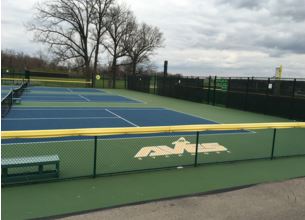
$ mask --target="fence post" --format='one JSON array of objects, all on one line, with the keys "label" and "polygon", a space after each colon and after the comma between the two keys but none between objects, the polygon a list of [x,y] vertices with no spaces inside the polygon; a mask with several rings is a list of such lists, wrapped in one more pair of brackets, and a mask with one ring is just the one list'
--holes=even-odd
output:
[{"label": "fence post", "polygon": [[230,96],[231,84],[231,77],[229,77],[228,82],[227,92],[226,101],[226,107],[230,106],[228,105],[230,104],[228,104],[230,100]]},{"label": "fence post", "polygon": [[208,104],[210,104],[210,97],[211,83],[211,76],[209,76],[208,89],[208,95],[207,100],[208,98],[207,102],[208,100]]},{"label": "fence post", "polygon": [[199,133],[197,130],[196,135],[196,144],[195,159],[194,166],[197,167],[198,165],[198,154],[199,140]]},{"label": "fence post", "polygon": [[105,88],[105,73],[102,73],[102,88]]},{"label": "fence post", "polygon": [[97,155],[97,136],[95,136],[94,139],[94,154],[93,169],[93,178],[97,177],[96,176],[96,169]]},{"label": "fence post", "polygon": [[250,79],[248,76],[246,86],[246,92],[244,102],[244,110],[247,110],[247,108],[248,104],[247,106],[248,101],[249,87],[249,83]]},{"label": "fence post", "polygon": [[296,115],[295,112],[294,108],[295,104],[295,91],[297,79],[295,78],[293,82],[292,94],[291,101],[291,108],[290,112],[291,110],[289,117],[292,117],[290,118],[294,119]]},{"label": "fence post", "polygon": [[127,88],[127,74],[124,74],[124,86],[126,90]]},{"label": "fence post", "polygon": [[269,102],[268,104],[269,98],[269,94],[270,94],[269,90],[269,86],[271,83],[271,82],[270,78],[268,78],[266,91],[265,96],[264,111],[263,113],[266,114],[270,113],[269,112]]},{"label": "fence post", "polygon": [[153,94],[156,94],[156,84],[157,76],[155,73],[154,77],[153,88]]},{"label": "fence post", "polygon": [[213,96],[213,106],[215,106],[216,98],[216,85],[217,77],[216,75],[214,79],[214,83]]},{"label": "fence post", "polygon": [[274,155],[275,145],[276,135],[277,129],[274,129],[273,136],[272,149],[271,154],[271,158],[269,159],[273,160],[274,159]]}]

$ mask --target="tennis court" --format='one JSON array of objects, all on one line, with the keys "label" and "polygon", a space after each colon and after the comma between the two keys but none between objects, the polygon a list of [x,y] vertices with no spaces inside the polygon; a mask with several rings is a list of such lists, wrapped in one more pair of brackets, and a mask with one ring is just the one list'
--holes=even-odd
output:
[{"label": "tennis court", "polygon": [[79,108],[75,107],[74,108],[60,107],[49,108],[41,107],[16,107],[11,109],[7,117],[2,119],[3,127],[1,128],[5,131],[12,130],[36,130],[59,129],[88,128],[126,127],[162,126],[177,125],[204,124],[216,124],[217,122],[168,109],[164,108],[126,108],[112,107],[108,108],[98,107]]},{"label": "tennis court", "polygon": [[[56,178],[48,180],[37,180],[47,183],[9,187],[5,187],[3,191],[7,202],[4,207],[7,219],[13,219],[21,216],[29,218],[41,217],[130,203],[134,201],[142,201],[176,195],[180,195],[270,180],[279,177],[266,171],[286,167],[282,178],[300,175],[301,172],[291,172],[283,159],[279,159],[273,164],[270,159],[271,154],[276,158],[285,158],[297,155],[305,155],[303,128],[277,130],[274,150],[272,149],[274,130],[266,128],[259,130],[246,129],[216,130],[207,130],[200,132],[180,132],[172,131],[142,134],[92,135],[82,134],[36,138],[2,139],[2,158],[33,157],[44,155],[57,155],[60,160],[60,175]],[[35,87],[26,87],[21,97],[21,105],[13,104],[6,116],[2,118],[2,131],[29,131],[34,136],[40,134],[41,130],[60,129],[97,129],[112,128],[141,129],[148,126],[160,126],[217,125],[226,123],[277,122],[283,119],[262,115],[216,107],[124,90],[105,90],[85,88],[69,88]],[[51,191],[43,190],[49,186],[59,195],[69,190],[82,195],[83,204],[76,209],[64,205],[57,206],[64,201],[58,198],[51,198]],[[48,209],[28,213],[27,211],[39,205],[41,194],[51,203]],[[22,172],[35,172],[36,167],[18,167],[11,174]],[[66,202],[75,206],[79,200],[66,195]],[[118,180],[128,184],[123,190],[119,190]],[[93,187],[97,187],[91,192],[83,192],[82,187]],[[163,169],[172,168],[168,171],[143,172],[142,171]],[[92,182],[83,181],[78,178],[88,177]],[[89,201],[85,197],[92,194],[95,199]],[[112,177],[113,174],[136,173]],[[72,181],[57,182],[58,180],[74,179]],[[113,197],[118,191],[124,194]],[[234,171],[229,168],[234,161]],[[193,167],[196,162],[197,168],[183,169],[189,167]],[[226,177],[232,177],[235,181],[229,181]],[[264,178],[259,173],[265,171]],[[181,183],[185,179],[186,188]],[[16,200],[18,204],[18,212],[16,212]],[[25,198],[34,198],[25,202]],[[130,180],[137,178],[137,183]],[[46,169],[54,169],[51,165]],[[90,179],[94,176],[102,178]],[[153,189],[157,185],[160,190]],[[106,186],[111,188],[105,191]],[[100,195],[99,199],[94,197]]]}]

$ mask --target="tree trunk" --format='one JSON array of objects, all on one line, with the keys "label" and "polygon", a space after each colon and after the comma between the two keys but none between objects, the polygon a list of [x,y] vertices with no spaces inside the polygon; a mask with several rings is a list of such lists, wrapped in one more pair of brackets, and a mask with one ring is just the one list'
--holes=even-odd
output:
[{"label": "tree trunk", "polygon": [[90,73],[90,63],[87,58],[86,60],[85,58],[85,73],[86,81],[88,81],[89,82],[91,78]]},{"label": "tree trunk", "polygon": [[132,64],[132,74],[135,75],[136,75],[136,64],[137,66],[136,62],[133,61]]},{"label": "tree trunk", "polygon": [[112,88],[115,88],[116,86],[116,73],[117,67],[116,69],[117,65],[117,60],[115,56],[113,57],[112,70]]},{"label": "tree trunk", "polygon": [[[95,79],[96,81],[95,77],[97,74],[97,66],[98,60],[99,46],[97,45],[95,53],[94,63],[92,77],[92,88],[96,87],[95,86]],[[98,43],[99,41],[99,37],[97,41]]]}]

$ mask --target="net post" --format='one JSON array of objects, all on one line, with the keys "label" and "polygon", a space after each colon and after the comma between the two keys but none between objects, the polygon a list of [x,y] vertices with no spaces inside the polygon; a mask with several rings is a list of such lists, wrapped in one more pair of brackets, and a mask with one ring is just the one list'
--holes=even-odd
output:
[{"label": "net post", "polygon": [[199,133],[197,130],[196,135],[196,145],[195,158],[194,167],[197,167],[198,165],[198,154],[199,140]]},{"label": "net post", "polygon": [[274,129],[273,135],[272,148],[271,155],[270,159],[273,160],[274,158],[275,143],[277,130],[278,129]]},{"label": "net post", "polygon": [[93,178],[97,177],[96,176],[96,169],[97,155],[97,136],[94,136],[94,154],[93,169]]}]

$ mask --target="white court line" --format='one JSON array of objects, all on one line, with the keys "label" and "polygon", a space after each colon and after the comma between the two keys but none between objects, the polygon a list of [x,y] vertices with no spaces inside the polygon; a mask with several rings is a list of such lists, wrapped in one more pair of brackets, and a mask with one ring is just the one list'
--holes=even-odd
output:
[{"label": "white court line", "polygon": [[139,126],[138,125],[133,123],[126,119],[122,117],[107,109],[104,110],[114,115],[119,118],[132,125],[136,127],[141,127]]},{"label": "white court line", "polygon": [[[131,111],[141,111],[150,110],[159,111],[166,110],[170,111],[187,115],[200,119],[203,119],[209,121],[214,122],[218,124],[222,124],[222,123],[212,120],[196,115],[187,113],[169,108],[162,108],[158,107],[152,108],[119,108],[121,107],[116,108],[114,107],[110,109],[112,109],[116,110]],[[56,110],[67,111],[82,111],[85,109],[83,108],[79,109],[73,108],[74,109],[69,109],[66,107],[62,107],[65,109],[60,108],[56,108],[44,109],[36,109],[38,108],[33,109],[29,109],[21,107],[17,107],[20,109],[15,108],[14,110],[19,110],[24,111],[31,110],[29,111],[37,110],[39,111],[44,110],[48,111],[53,110],[58,111]],[[103,107],[91,107],[86,110],[93,111],[102,109],[116,116],[125,121],[126,119],[123,118],[112,112],[110,112],[110,110]],[[256,133],[255,131],[249,130],[241,130],[244,131],[246,133]],[[126,122],[130,123],[134,126],[139,127],[139,126],[127,120]]]},{"label": "white court line", "polygon": [[73,93],[73,91],[69,88],[66,89],[71,93]]},{"label": "white court line", "polygon": [[[105,110],[105,107],[84,107],[80,108],[70,107],[56,107],[44,108],[42,107],[32,108],[20,107],[13,108],[15,112],[15,110],[24,111],[51,111],[49,110],[58,111],[58,110],[65,111],[74,111],[93,110],[91,111],[98,110]],[[157,110],[157,111],[162,110],[166,110],[163,108],[127,108],[113,107],[113,109],[117,110],[134,111]],[[70,108],[72,109],[69,109]]]},{"label": "white court line", "polygon": [[201,117],[201,116],[196,115],[188,113],[187,113],[180,111],[169,108],[164,108],[164,110],[167,110],[178,113],[191,116],[199,119],[203,119],[209,121],[219,124],[223,124],[221,123],[216,121]]},{"label": "white court line", "polygon": [[116,110],[131,111],[153,111],[151,110],[156,111],[163,111],[167,109],[161,108],[133,108],[129,109],[119,108],[118,109],[114,109]]},{"label": "white court line", "polygon": [[91,100],[79,94],[77,95],[84,99],[88,102],[92,101]]},{"label": "white court line", "polygon": [[61,118],[57,117],[59,118],[53,117],[55,118],[5,118],[1,120],[5,120],[12,121],[17,120],[15,121],[22,120],[53,120],[51,119],[58,120],[67,120],[84,119],[116,119],[119,117],[65,117]]},{"label": "white court line", "polygon": [[[223,123],[216,121],[201,117],[197,115],[187,113],[181,112],[183,111],[179,111],[169,108],[165,108],[163,109],[167,110],[183,114],[192,116],[193,117],[197,118],[202,119],[213,122],[217,124],[223,124]],[[238,129],[244,131],[251,133],[257,133],[254,131],[250,130]]]},{"label": "white court line", "polygon": [[128,99],[131,100],[139,102],[138,105],[139,103],[143,104],[147,104],[148,103],[141,100],[137,99],[133,97],[123,96],[125,95],[118,94],[111,92],[108,93],[115,96],[120,96]]},{"label": "white court line", "polygon": [[[42,97],[43,98],[54,97],[58,98],[58,93],[57,95],[55,94],[48,95],[50,94],[42,95],[35,95],[32,94],[26,98],[38,98]],[[75,97],[75,94],[72,94],[72,95],[69,93],[66,94],[62,97],[72,98],[70,97]],[[65,95],[69,94],[68,95],[68,96]]]}]

